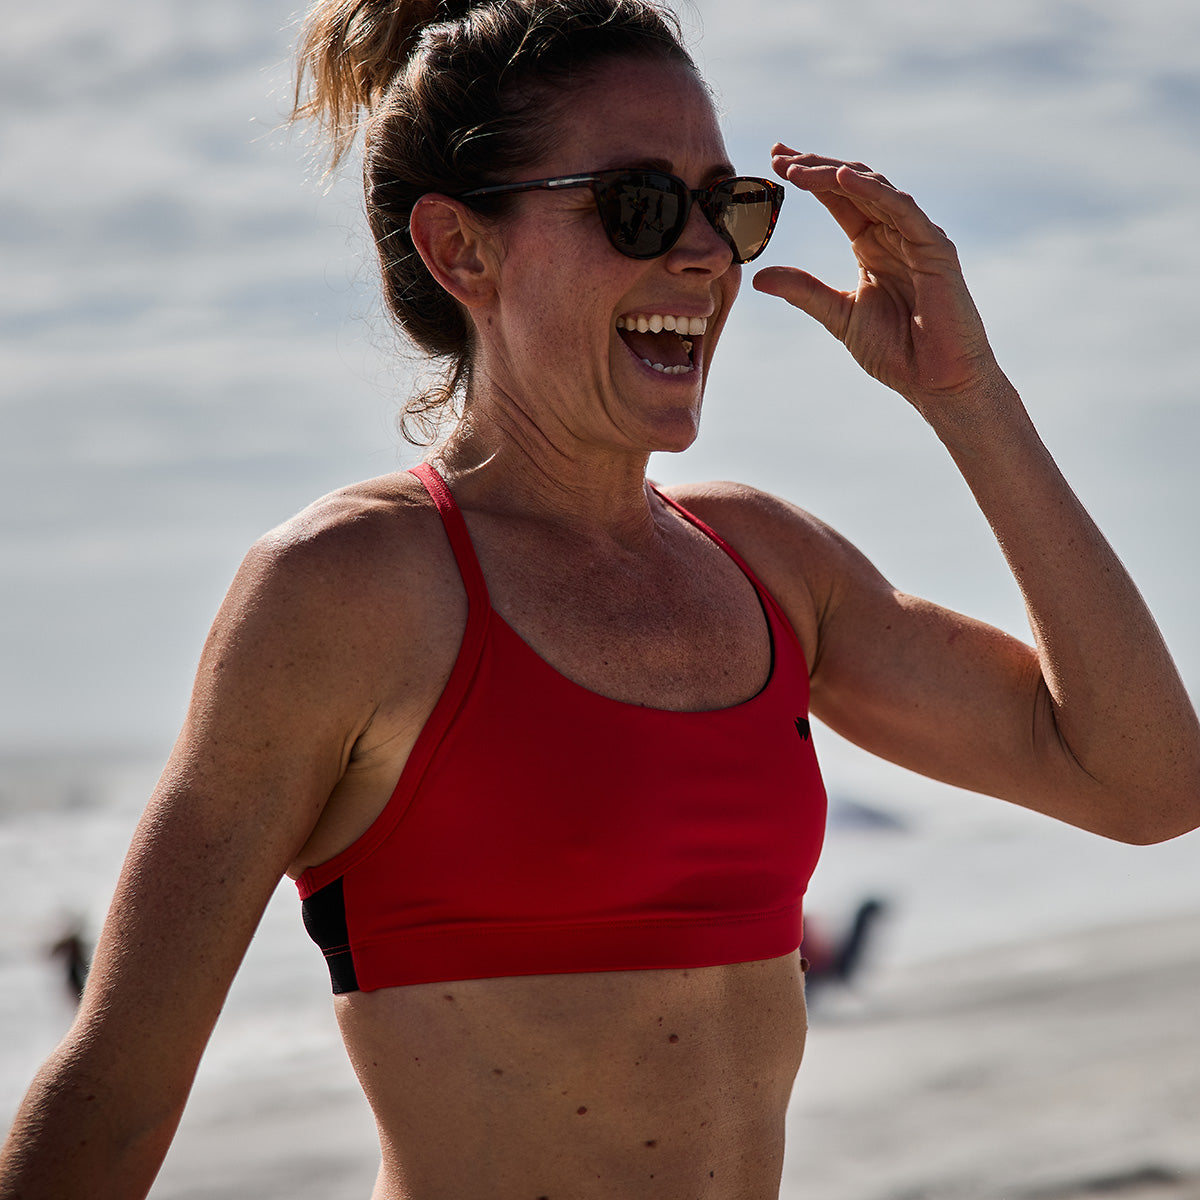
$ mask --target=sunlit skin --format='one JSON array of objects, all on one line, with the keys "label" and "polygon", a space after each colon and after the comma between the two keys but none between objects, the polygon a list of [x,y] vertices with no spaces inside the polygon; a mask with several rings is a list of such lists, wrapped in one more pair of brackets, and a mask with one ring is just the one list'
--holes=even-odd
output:
[{"label": "sunlit skin", "polygon": [[[949,241],[912,200],[866,167],[779,146],[771,162],[778,176],[825,206],[853,247],[859,276],[842,290],[789,266],[758,270],[754,283],[824,325],[870,373],[910,402],[949,451],[994,531],[1027,604],[1036,646],[894,589],[849,542],[797,507],[739,484],[693,484],[673,492],[738,550],[783,607],[810,664],[813,713],[869,750],[946,782],[995,795],[1126,842],[1160,841],[1200,824],[1200,733],[1188,698],[1137,590],[1058,472],[991,351]],[[397,473],[329,495],[261,540],[248,555],[207,639],[186,724],[140,827],[115,895],[75,1027],[34,1083],[7,1146],[0,1200],[143,1197],[174,1133],[199,1057],[257,923],[281,876],[325,861],[355,841],[382,810],[451,670],[466,622],[466,595],[438,517],[413,477]],[[759,692],[772,669],[768,634],[755,590],[726,554],[660,502],[644,480],[650,453],[687,447],[696,435],[708,369],[739,286],[740,269],[697,209],[677,246],[655,261],[626,259],[608,243],[588,191],[522,194],[508,218],[487,222],[458,200],[431,194],[415,207],[411,232],[428,268],[465,310],[476,331],[475,371],[462,422],[433,457],[463,511],[495,607],[544,660],[584,687],[627,703],[690,711],[728,707]],[[804,985],[795,953],[764,961],[683,969],[456,981],[339,996],[335,1005],[347,1048],[377,1117],[383,1153],[375,1200],[769,1200],[778,1195],[786,1105],[805,1039]],[[550,153],[523,177],[653,164],[698,187],[732,171],[707,92],[688,69],[636,60],[605,63],[571,95]],[[619,318],[646,313],[710,317],[693,372],[668,376],[645,367],[616,328]],[[796,448],[797,490],[802,488],[806,446]]]}]

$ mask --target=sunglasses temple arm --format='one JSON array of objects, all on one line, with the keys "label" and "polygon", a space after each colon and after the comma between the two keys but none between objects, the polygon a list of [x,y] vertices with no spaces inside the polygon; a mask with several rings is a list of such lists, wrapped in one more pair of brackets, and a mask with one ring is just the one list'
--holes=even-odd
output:
[{"label": "sunglasses temple arm", "polygon": [[595,178],[592,174],[575,176],[559,177],[514,183],[485,186],[460,194],[461,199],[511,193],[518,193],[536,190],[557,190],[590,186],[594,183]]}]

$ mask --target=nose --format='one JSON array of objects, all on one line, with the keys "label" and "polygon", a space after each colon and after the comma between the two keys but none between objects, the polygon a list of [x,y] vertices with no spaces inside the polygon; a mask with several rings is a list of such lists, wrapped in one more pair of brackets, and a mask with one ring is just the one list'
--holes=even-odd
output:
[{"label": "nose", "polygon": [[666,257],[668,268],[676,270],[705,270],[717,276],[733,265],[733,250],[711,223],[693,194],[693,202],[683,230],[678,240]]}]

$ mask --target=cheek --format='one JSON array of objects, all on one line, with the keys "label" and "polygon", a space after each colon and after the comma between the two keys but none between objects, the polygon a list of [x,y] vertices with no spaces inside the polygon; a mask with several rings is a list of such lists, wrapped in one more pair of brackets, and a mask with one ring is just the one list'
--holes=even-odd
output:
[{"label": "cheek", "polygon": [[560,350],[565,344],[580,361],[598,351],[607,353],[615,330],[615,299],[621,293],[615,288],[605,289],[591,272],[556,269],[543,261],[541,268],[525,271],[513,294],[520,297],[513,313],[518,313],[522,339],[531,346],[542,345]]},{"label": "cheek", "polygon": [[505,339],[516,359],[521,360],[520,372],[559,377],[565,370],[578,377],[591,372],[587,364],[608,353],[606,321],[598,315],[590,297],[577,286],[561,286],[544,274],[527,278],[523,291],[525,300],[515,310],[510,307]]},{"label": "cheek", "polygon": [[721,279],[721,290],[719,294],[719,320],[714,329],[710,324],[709,335],[706,339],[705,358],[710,361],[720,338],[721,334],[730,315],[730,310],[740,291],[743,269],[741,265],[733,264]]},{"label": "cheek", "polygon": [[723,287],[724,293],[722,303],[722,310],[726,317],[732,305],[736,299],[740,291],[743,275],[743,266],[739,264],[732,264],[723,278]]},{"label": "cheek", "polygon": [[616,253],[600,230],[578,222],[568,228],[523,221],[511,225],[506,232],[506,249],[498,289],[504,319],[504,335],[510,347],[552,369],[557,365],[573,365],[577,372],[587,362],[608,359],[614,348],[616,316],[627,293],[635,286],[644,265]]}]

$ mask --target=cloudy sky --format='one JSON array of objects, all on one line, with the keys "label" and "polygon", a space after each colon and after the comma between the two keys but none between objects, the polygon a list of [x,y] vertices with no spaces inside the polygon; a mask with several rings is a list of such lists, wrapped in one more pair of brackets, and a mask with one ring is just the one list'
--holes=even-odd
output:
[{"label": "cloudy sky", "polygon": [[[352,176],[326,190],[313,172],[304,139],[283,129],[296,16],[287,0],[125,0],[115,7],[68,0],[7,12],[0,64],[0,747],[167,742],[179,723],[202,636],[242,554],[253,538],[326,490],[415,461],[393,429],[411,367],[379,315]],[[917,198],[955,240],[996,347],[1052,448],[1148,594],[1194,692],[1200,689],[1199,405],[1200,347],[1200,8],[1188,0],[1011,0],[1002,6],[955,1],[696,0],[683,13],[724,111],[733,159],[747,172],[764,172],[772,140],[870,162]],[[659,478],[742,477],[801,502],[855,539],[899,585],[1021,631],[1021,607],[982,522],[936,441],[904,403],[861,376],[829,336],[784,305],[745,287],[708,394],[704,435],[687,455],[654,463]],[[815,203],[793,195],[765,263],[795,262],[847,287],[855,276],[840,235]]]}]

